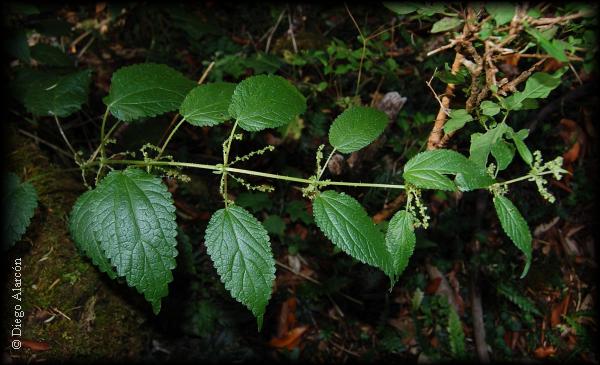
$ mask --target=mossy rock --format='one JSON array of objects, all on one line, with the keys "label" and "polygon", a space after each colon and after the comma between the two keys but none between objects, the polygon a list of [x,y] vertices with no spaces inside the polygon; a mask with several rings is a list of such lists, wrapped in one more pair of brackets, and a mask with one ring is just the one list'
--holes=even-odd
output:
[{"label": "mossy rock", "polygon": [[[85,190],[77,172],[66,173],[52,163],[34,142],[12,132],[9,138],[8,171],[13,171],[23,179],[37,178],[31,181],[38,193],[39,204],[26,235],[9,252],[9,263],[20,257],[22,261],[22,305],[25,312],[22,332],[23,348],[10,354],[15,359],[25,362],[45,360],[60,361],[139,360],[145,344],[149,342],[150,332],[146,319],[150,312],[148,306],[136,292],[124,284],[111,280],[78,252],[68,233],[68,216],[75,201]],[[15,300],[8,296],[6,318],[12,319]],[[45,351],[36,350],[34,344],[48,345],[49,349]],[[9,280],[7,284],[7,294],[14,284]],[[5,326],[13,324],[9,319]],[[10,328],[4,333],[10,333]]]}]

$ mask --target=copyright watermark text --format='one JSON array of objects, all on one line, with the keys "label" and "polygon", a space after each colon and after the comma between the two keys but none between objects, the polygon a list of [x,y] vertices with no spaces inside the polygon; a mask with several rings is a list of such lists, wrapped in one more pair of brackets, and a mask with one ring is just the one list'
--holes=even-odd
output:
[{"label": "copyright watermark text", "polygon": [[18,350],[21,348],[22,344],[20,339],[22,335],[22,327],[24,319],[24,312],[21,305],[22,299],[22,276],[21,272],[22,268],[22,262],[21,258],[16,258],[12,267],[14,275],[14,280],[13,287],[11,290],[11,296],[14,303],[14,318],[11,327],[11,334],[12,338],[11,345],[12,349]]}]

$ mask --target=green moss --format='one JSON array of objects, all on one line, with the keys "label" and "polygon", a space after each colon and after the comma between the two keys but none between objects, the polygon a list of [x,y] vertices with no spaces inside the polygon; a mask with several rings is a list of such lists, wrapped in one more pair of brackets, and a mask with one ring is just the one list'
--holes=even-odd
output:
[{"label": "green moss", "polygon": [[[10,252],[12,257],[22,257],[23,291],[23,308],[27,312],[23,328],[23,338],[49,344],[50,350],[36,353],[36,359],[55,360],[136,359],[141,352],[149,330],[144,327],[145,318],[139,306],[135,306],[126,290],[114,290],[119,284],[105,279],[103,274],[94,267],[89,260],[79,254],[68,233],[68,215],[76,199],[84,190],[83,185],[77,178],[78,173],[68,174],[62,172],[48,160],[33,142],[14,134],[10,139],[14,145],[9,158],[9,170],[14,171],[26,180],[36,177],[32,182],[38,192],[40,202],[39,207],[23,240]],[[32,356],[30,350],[26,349],[14,353],[24,361]]]}]

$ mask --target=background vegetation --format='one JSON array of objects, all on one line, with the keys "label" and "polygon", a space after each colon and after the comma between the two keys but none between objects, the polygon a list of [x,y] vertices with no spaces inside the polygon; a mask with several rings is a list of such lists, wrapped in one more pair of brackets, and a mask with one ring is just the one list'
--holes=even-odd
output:
[{"label": "background vegetation", "polygon": [[[560,155],[570,175],[548,185],[557,202],[545,202],[532,183],[511,186],[511,196],[527,220],[534,237],[533,262],[528,276],[519,280],[523,265],[520,252],[504,235],[491,204],[478,193],[425,192],[424,197],[431,219],[428,231],[417,230],[416,251],[393,291],[388,291],[389,281],[381,271],[358,262],[332,246],[314,224],[310,204],[303,200],[301,191],[283,182],[270,181],[276,189],[272,193],[249,191],[233,181],[230,189],[237,204],[251,211],[267,227],[277,263],[276,282],[260,334],[256,332],[255,318],[230,296],[214,271],[202,240],[211,214],[223,204],[216,192],[220,177],[209,172],[185,171],[191,182],[165,178],[176,204],[179,227],[177,269],[158,317],[134,290],[109,279],[77,252],[67,230],[67,218],[75,200],[85,189],[54,118],[34,116],[35,96],[25,86],[37,71],[60,75],[91,69],[91,88],[83,109],[61,120],[61,128],[72,146],[88,155],[98,146],[100,124],[112,73],[123,66],[143,62],[165,63],[195,80],[237,82],[253,74],[274,73],[291,81],[307,99],[308,111],[289,125],[248,135],[233,148],[238,156],[270,144],[278,149],[247,162],[248,169],[300,176],[313,174],[315,149],[325,142],[331,121],[350,105],[370,105],[384,110],[391,119],[382,139],[356,154],[334,157],[327,168],[331,179],[400,184],[400,172],[406,161],[432,143],[431,132],[445,95],[452,109],[468,108],[472,87],[467,67],[452,70],[456,55],[453,40],[469,17],[467,4],[431,4],[413,9],[379,5],[322,6],[317,4],[221,5],[211,2],[203,4],[100,3],[87,5],[7,4],[4,8],[6,62],[2,62],[12,98],[5,99],[6,168],[34,186],[40,199],[29,230],[9,253],[8,262],[23,258],[25,320],[22,350],[3,349],[8,357],[21,361],[91,359],[251,361],[259,360],[328,362],[394,360],[422,361],[455,358],[505,360],[544,359],[598,361],[592,339],[597,335],[593,212],[597,179],[597,132],[593,117],[597,107],[596,10],[576,4],[519,4],[517,10],[542,24],[542,34],[518,31],[512,48],[522,51],[493,59],[501,77],[513,80],[528,69],[552,73],[565,68],[560,85],[534,108],[510,114],[514,130],[529,128],[528,147],[540,151],[547,160]],[[229,127],[200,128],[184,125],[171,141],[169,152],[178,160],[220,162],[222,141],[228,136]],[[173,125],[173,113],[117,127],[110,153],[133,151],[148,142],[159,145]],[[379,189],[340,188],[360,201],[382,229],[406,198],[403,192]],[[511,19],[503,20],[501,11],[487,10],[490,15],[478,20],[477,40],[511,33]],[[469,155],[470,135],[478,130],[478,123],[468,123],[445,141],[445,147]],[[527,172],[524,163],[512,163],[506,176],[519,176]],[[478,343],[475,322],[482,321],[487,348]],[[457,84],[454,96],[445,92],[447,83]],[[13,318],[7,307],[4,318]]]}]

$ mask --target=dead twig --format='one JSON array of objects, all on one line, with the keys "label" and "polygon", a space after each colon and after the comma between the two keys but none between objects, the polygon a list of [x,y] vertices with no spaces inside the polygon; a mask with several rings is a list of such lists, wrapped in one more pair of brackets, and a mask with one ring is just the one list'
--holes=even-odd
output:
[{"label": "dead twig", "polygon": [[[431,150],[439,148],[443,135],[443,128],[448,116],[446,112],[450,103],[450,98],[453,94],[455,88],[455,84],[448,84],[444,93],[441,99],[441,105],[428,139],[427,146],[427,150]],[[454,61],[451,70],[452,74],[456,74],[460,68],[463,58],[462,54],[456,53]]]},{"label": "dead twig", "polygon": [[[313,283],[318,285],[322,285],[323,284],[319,281],[313,278],[295,270],[287,265],[277,260],[276,259],[276,264],[281,267],[300,277],[301,277]],[[361,301],[357,299],[343,293],[339,292],[340,295],[345,298],[353,302],[362,306],[365,304]]]},{"label": "dead twig", "polygon": [[541,66],[548,58],[543,58],[527,70],[524,71],[518,76],[506,84],[502,86],[498,92],[499,95],[506,96],[507,92],[515,92],[518,85],[529,78],[531,74],[537,70],[537,68]]},{"label": "dead twig", "polygon": [[44,144],[53,149],[59,153],[71,158],[74,156],[61,148],[43,139],[24,130],[20,129],[18,129],[19,133],[20,133],[26,136],[35,140],[36,142]]},{"label": "dead twig", "polygon": [[272,39],[272,38],[278,27],[281,21],[286,10],[284,10],[286,9],[282,10],[275,24],[271,29],[268,34],[269,34],[267,40],[265,49],[265,53],[268,53]]}]

